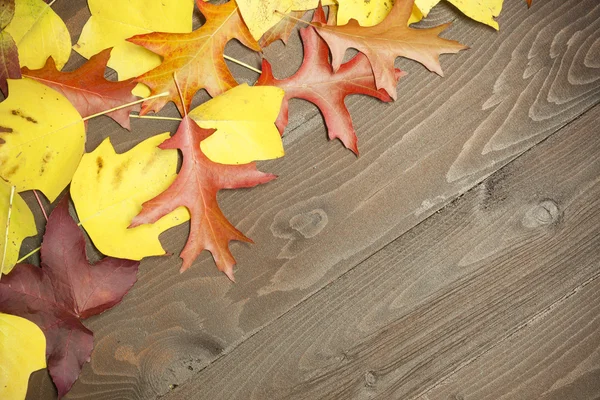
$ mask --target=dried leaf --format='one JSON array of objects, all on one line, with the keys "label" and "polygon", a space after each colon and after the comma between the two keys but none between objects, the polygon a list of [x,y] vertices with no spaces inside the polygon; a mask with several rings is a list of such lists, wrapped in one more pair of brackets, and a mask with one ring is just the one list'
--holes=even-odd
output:
[{"label": "dried leaf", "polygon": [[[136,84],[132,79],[119,82],[108,81],[104,77],[107,62],[111,53],[111,49],[106,49],[91,58],[77,70],[70,72],[59,72],[56,68],[53,58],[49,58],[45,66],[38,70],[30,70],[24,67],[22,72],[24,76],[34,79],[62,93],[75,107],[82,117],[86,117],[135,101],[136,97],[131,93]],[[139,109],[139,105],[134,105],[106,114],[126,129],[130,129],[129,112]]]},{"label": "dried leaf", "polygon": [[80,374],[83,364],[89,360],[93,347],[93,333],[82,324],[81,320],[101,313],[119,303],[135,282],[139,263],[134,261],[109,258],[105,258],[94,265],[90,265],[85,255],[85,240],[83,234],[69,214],[68,207],[68,196],[65,196],[50,215],[41,249],[42,268],[27,264],[19,264],[11,274],[0,280],[0,311],[25,318],[35,323],[44,332],[47,341],[46,352],[48,360],[48,370],[58,390],[59,398],[64,397]]},{"label": "dried leaf", "polygon": [[271,181],[276,176],[258,171],[254,163],[242,165],[224,165],[211,162],[201,150],[200,143],[215,131],[201,128],[187,115],[181,123],[175,135],[161,144],[160,149],[179,149],[183,154],[183,164],[175,181],[165,192],[144,204],[141,213],[132,220],[131,228],[145,224],[154,223],[178,207],[186,206],[191,216],[191,225],[188,240],[180,256],[183,260],[182,272],[189,268],[201,252],[206,249],[210,251],[219,270],[224,272],[233,281],[233,268],[235,261],[229,249],[229,241],[234,240],[252,242],[226,219],[217,203],[217,192],[221,189],[247,188]]},{"label": "dried leaf", "polygon": [[332,64],[335,72],[339,69],[347,49],[354,48],[362,52],[369,58],[375,77],[378,90],[383,87],[392,98],[396,99],[396,82],[394,64],[395,59],[400,56],[409,58],[421,63],[430,70],[442,76],[442,72],[439,60],[439,55],[445,53],[455,53],[467,47],[457,42],[441,38],[437,36],[450,25],[446,24],[434,28],[426,29],[416,29],[408,27],[408,21],[411,15],[413,0],[397,0],[387,18],[381,24],[371,27],[361,27],[354,19],[344,26],[330,26],[322,24],[317,24],[317,29],[319,33],[328,44],[332,55]]},{"label": "dried leaf", "polygon": [[[139,77],[137,81],[147,85],[154,94],[168,92],[169,96],[149,100],[143,104],[141,114],[146,114],[151,111],[158,112],[169,101],[174,101],[182,115],[190,108],[192,99],[197,91],[204,88],[214,97],[237,85],[223,58],[223,52],[227,43],[232,39],[236,39],[246,46],[257,51],[261,50],[258,43],[253,39],[240,17],[236,2],[232,0],[222,5],[215,5],[197,0],[197,4],[206,19],[206,23],[195,31],[186,34],[166,33],[151,33],[132,37],[127,41],[143,46],[165,58],[161,65]],[[173,79],[175,73],[183,91],[183,104],[182,104]]]},{"label": "dried leaf", "polygon": [[[393,100],[383,89],[377,90],[371,66],[366,56],[360,53],[348,62],[342,65],[337,72],[333,73],[329,58],[329,49],[323,39],[318,35],[312,26],[300,30],[304,52],[304,59],[302,65],[295,75],[283,80],[274,79],[271,67],[267,60],[263,60],[262,73],[256,85],[270,85],[282,88],[285,92],[284,102],[277,123],[278,128],[282,133],[288,122],[288,101],[292,98],[299,98],[312,102],[320,109],[324,117],[330,139],[339,138],[347,148],[358,154],[357,139],[350,114],[344,103],[346,96],[353,94],[365,94],[387,102]],[[313,22],[324,23],[326,18],[321,7],[315,13]],[[403,75],[402,71],[395,69],[395,82]]]},{"label": "dried leaf", "polygon": [[0,138],[3,142],[0,146],[0,178],[16,186],[18,192],[35,189],[42,191],[50,201],[54,201],[70,181],[84,152],[85,138],[84,122],[78,112],[62,94],[47,86],[28,78],[16,80],[8,80],[10,94],[7,99],[0,103]]},{"label": "dried leaf", "polygon": [[0,367],[0,399],[13,400],[25,399],[30,375],[33,372],[46,367],[46,359],[45,355],[46,343],[45,336],[38,326],[26,319],[11,315],[0,313],[0,359],[2,363]]}]

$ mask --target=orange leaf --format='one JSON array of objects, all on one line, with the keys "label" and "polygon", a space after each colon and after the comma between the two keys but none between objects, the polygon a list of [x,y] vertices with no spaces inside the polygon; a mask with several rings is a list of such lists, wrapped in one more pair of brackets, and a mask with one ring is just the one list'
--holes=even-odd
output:
[{"label": "orange leaf", "polygon": [[217,192],[221,189],[248,188],[271,181],[276,176],[258,171],[254,163],[239,165],[226,165],[213,162],[201,151],[200,142],[209,137],[214,131],[200,128],[189,116],[185,116],[174,136],[168,139],[159,146],[162,149],[180,149],[183,155],[182,167],[176,179],[168,189],[153,199],[144,203],[141,213],[133,219],[130,228],[149,223],[153,223],[180,206],[188,208],[191,218],[191,225],[188,240],[181,254],[183,261],[182,272],[188,269],[201,252],[205,249],[211,252],[219,270],[224,272],[232,281],[235,260],[229,249],[228,243],[232,240],[252,242],[231,224],[223,214],[217,202]]},{"label": "orange leaf", "polygon": [[[206,24],[191,33],[161,33],[157,32],[133,36],[128,41],[142,46],[158,54],[164,58],[161,65],[137,78],[137,81],[146,84],[151,90],[153,95],[168,92],[169,96],[149,100],[143,103],[141,112],[142,116],[150,111],[157,112],[169,101],[174,101],[182,115],[189,109],[194,95],[199,90],[204,88],[212,97],[216,96],[237,85],[223,58],[223,52],[226,45],[231,39],[237,39],[246,46],[256,51],[260,51],[260,46],[252,37],[242,20],[234,0],[222,5],[215,5],[198,0],[196,4],[206,19]],[[179,98],[173,77],[175,73],[182,88],[183,105]]]},{"label": "orange leaf", "polygon": [[[50,57],[43,68],[38,70],[30,70],[25,67],[21,70],[23,75],[36,80],[62,93],[73,105],[83,118],[136,100],[137,98],[131,93],[136,84],[132,79],[117,82],[105,80],[104,76],[106,65],[110,57],[111,49],[106,49],[92,57],[77,70],[70,72],[61,72],[56,69],[54,60]],[[126,129],[130,129],[129,113],[138,109],[139,105],[133,105],[106,114]]]},{"label": "orange leaf", "polygon": [[412,59],[419,62],[432,71],[442,75],[442,71],[439,61],[439,55],[445,53],[455,53],[467,47],[455,41],[444,39],[437,36],[451,24],[444,24],[434,28],[426,29],[415,29],[408,26],[408,21],[411,15],[414,0],[397,0],[389,14],[383,22],[372,27],[361,27],[356,20],[351,19],[347,25],[337,26],[330,26],[323,24],[315,24],[321,37],[327,42],[332,54],[332,64],[335,72],[339,69],[342,63],[347,48],[354,48],[362,52],[369,58],[375,77],[378,90],[383,87],[392,98],[396,99],[396,75],[394,67],[394,60],[400,56]]}]

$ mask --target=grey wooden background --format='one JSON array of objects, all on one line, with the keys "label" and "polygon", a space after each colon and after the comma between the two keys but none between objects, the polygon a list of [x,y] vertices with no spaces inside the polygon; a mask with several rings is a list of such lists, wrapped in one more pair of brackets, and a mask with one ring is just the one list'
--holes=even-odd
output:
[{"label": "grey wooden background", "polygon": [[[436,7],[424,26],[455,21],[444,35],[470,46],[470,50],[441,58],[446,77],[438,77],[412,61],[398,59],[397,65],[410,74],[400,81],[398,101],[387,105],[359,95],[347,100],[359,137],[359,159],[336,142],[328,142],[319,111],[307,102],[292,101],[290,125],[285,135],[286,158],[260,163],[260,169],[280,175],[276,181],[254,189],[222,192],[219,197],[223,210],[233,223],[256,241],[256,245],[232,244],[238,262],[235,285],[217,271],[206,253],[185,274],[178,274],[178,256],[151,258],[142,263],[138,282],[119,306],[84,323],[95,332],[95,351],[67,399],[420,399],[599,399],[600,395],[600,143],[600,3],[596,0],[535,0],[529,11],[522,0],[506,0],[498,32],[466,19],[446,3]],[[134,119],[131,133],[104,116],[90,121],[87,148],[91,151],[109,134],[118,152],[127,150],[146,137],[177,128],[175,123]],[[295,34],[287,47],[278,42],[264,51],[278,77],[290,76],[301,63],[300,41]],[[75,41],[89,14],[85,0],[58,1],[52,7],[66,20]],[[56,394],[46,371],[33,374],[27,399],[54,399]],[[160,236],[168,251],[179,253],[188,230],[183,225]],[[258,67],[261,58],[230,42],[226,53]],[[234,76],[251,83],[258,75],[231,63]],[[68,68],[75,68],[83,60],[74,53]],[[27,240],[23,253],[37,246],[38,240]],[[170,105],[162,115],[177,115]],[[35,208],[30,194],[25,199]]]}]

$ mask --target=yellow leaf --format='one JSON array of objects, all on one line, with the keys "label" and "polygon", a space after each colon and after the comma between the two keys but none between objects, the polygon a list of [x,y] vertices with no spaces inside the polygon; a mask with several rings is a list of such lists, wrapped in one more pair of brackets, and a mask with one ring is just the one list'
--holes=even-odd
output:
[{"label": "yellow leaf", "polygon": [[258,40],[270,29],[282,20],[283,17],[277,13],[286,13],[291,11],[292,0],[237,0],[238,7],[245,23],[253,37]]},{"label": "yellow leaf", "polygon": [[11,186],[0,179],[0,259],[4,254],[4,244],[7,242],[6,254],[4,258],[4,262],[0,261],[0,271],[4,274],[8,274],[13,268],[18,258],[22,241],[27,237],[37,235],[36,226],[32,212],[22,198],[17,194],[14,195],[11,211],[10,225],[8,235],[8,242],[5,237],[11,190]]},{"label": "yellow leaf", "polygon": [[[467,16],[472,19],[490,26],[498,30],[500,25],[493,19],[500,14],[504,0],[447,0],[451,3]],[[429,12],[434,6],[438,4],[440,0],[415,0],[415,4],[425,17]]]},{"label": "yellow leaf", "polygon": [[[258,40],[266,32],[286,17],[280,14],[286,14],[292,11],[303,11],[318,8],[319,0],[237,0],[238,6],[244,20],[254,38]],[[326,6],[338,4],[337,25],[344,25],[351,19],[356,19],[362,27],[375,25],[383,21],[391,9],[394,1],[388,0],[373,0],[369,1],[359,0],[323,0],[321,5]],[[417,8],[413,6],[413,13],[409,20],[409,24],[419,21],[423,16]]]},{"label": "yellow leaf", "polygon": [[81,117],[77,111],[62,94],[32,79],[24,78],[17,80],[8,80],[9,90],[9,97],[0,104],[0,137],[4,142],[0,147],[0,177],[16,187],[18,192],[35,189],[42,191],[50,201],[54,201],[71,180],[84,151],[85,139],[85,128]]},{"label": "yellow leaf", "polygon": [[138,34],[154,32],[187,33],[192,32],[192,20],[194,4],[194,0],[130,0],[126,1],[118,0],[87,0],[92,15],[86,23],[74,48],[78,53],[88,59],[106,48],[113,47],[108,65],[117,71],[120,80],[136,77],[160,65],[161,57],[142,47],[124,40]]},{"label": "yellow leaf", "polygon": [[0,399],[13,400],[25,399],[30,375],[33,372],[46,367],[46,338],[39,327],[26,319],[12,315],[0,313]]},{"label": "yellow leaf", "polygon": [[217,131],[200,143],[204,154],[214,162],[225,164],[243,164],[258,160],[264,160],[278,158],[284,156],[284,151],[280,134],[274,123],[278,116],[284,95],[284,91],[279,88],[266,86],[258,87],[251,87],[246,84],[242,84],[207,102],[192,110],[189,115],[201,127],[207,129],[216,129]]},{"label": "yellow leaf", "polygon": [[164,133],[145,140],[126,153],[116,154],[108,137],[92,152],[84,155],[71,183],[71,193],[79,219],[95,245],[103,254],[114,257],[138,260],[144,257],[165,254],[158,237],[163,231],[189,220],[189,213],[185,207],[181,207],[152,224],[143,225],[131,229],[127,229],[132,219],[142,210],[142,203],[155,197],[169,187],[176,177],[177,159],[177,150],[161,150],[157,146],[170,137],[170,133]]},{"label": "yellow leaf", "polygon": [[15,0],[15,14],[10,24],[4,30],[11,34],[18,48],[20,66],[32,69],[41,69],[45,64],[48,57],[52,56],[59,71],[65,65],[69,58],[71,50],[71,39],[67,27],[57,14],[42,0]]},{"label": "yellow leaf", "polygon": [[350,19],[356,19],[361,26],[373,26],[383,21],[391,9],[393,2],[389,0],[373,0],[369,1],[359,0],[338,0],[339,6],[337,17],[338,25],[346,25]]}]

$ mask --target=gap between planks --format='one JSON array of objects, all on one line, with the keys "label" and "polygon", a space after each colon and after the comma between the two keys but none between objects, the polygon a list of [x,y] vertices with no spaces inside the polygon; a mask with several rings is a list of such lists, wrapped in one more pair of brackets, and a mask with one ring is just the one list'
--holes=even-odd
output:
[{"label": "gap between planks", "polygon": [[[244,336],[238,341],[227,348],[204,366],[197,370],[197,375],[213,364],[234,351],[246,341],[250,339],[266,328],[274,324],[323,291],[334,285],[339,281],[346,278],[347,275],[354,273],[355,269],[377,255],[378,253],[391,245],[397,240],[409,234],[418,227],[427,223],[437,214],[452,206],[461,198],[476,189],[487,179],[496,174],[500,174],[508,167],[516,161],[536,148],[592,111],[598,106],[600,110],[600,101],[586,109],[579,115],[575,118],[563,124],[550,134],[539,142],[520,153],[494,172],[484,176],[466,191],[458,195],[415,225],[403,233],[393,238],[369,255],[357,261],[355,265],[322,287],[303,298],[283,313],[262,326],[254,330],[249,334]],[[516,330],[501,340],[509,339],[511,335],[515,334],[518,330]],[[568,295],[557,301],[557,303],[565,300],[569,297]],[[583,285],[591,283],[597,277],[594,277]],[[484,355],[483,354],[475,358],[466,365]],[[532,322],[534,318],[532,320],[525,323],[523,327]],[[292,131],[301,128],[301,125],[294,128]],[[311,117],[316,119],[321,114]]]}]

